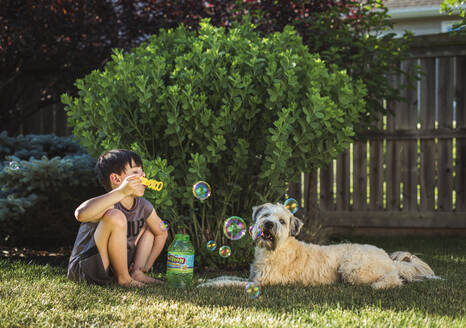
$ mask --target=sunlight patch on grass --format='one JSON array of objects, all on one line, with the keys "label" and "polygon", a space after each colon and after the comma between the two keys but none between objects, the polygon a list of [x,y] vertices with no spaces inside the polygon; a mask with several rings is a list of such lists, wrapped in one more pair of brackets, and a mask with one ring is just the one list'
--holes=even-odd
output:
[{"label": "sunlight patch on grass", "polygon": [[31,264],[19,261],[0,259],[0,326],[80,327],[85,326],[108,327],[146,326],[169,327],[368,327],[466,327],[465,308],[466,299],[464,273],[466,269],[466,242],[460,238],[452,239],[392,238],[385,240],[373,239],[357,240],[353,242],[370,243],[390,251],[405,249],[417,254],[431,266],[445,280],[434,280],[408,284],[400,288],[385,290],[374,290],[368,286],[353,286],[341,283],[328,286],[305,287],[297,285],[261,287],[262,295],[257,299],[247,298],[242,288],[170,289],[164,286],[152,286],[141,289],[126,289],[113,286],[78,285],[66,279],[66,268]]}]

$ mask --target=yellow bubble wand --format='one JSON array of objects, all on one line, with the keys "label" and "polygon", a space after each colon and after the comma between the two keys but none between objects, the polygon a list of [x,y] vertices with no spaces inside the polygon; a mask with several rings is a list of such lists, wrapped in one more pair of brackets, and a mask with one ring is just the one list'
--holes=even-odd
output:
[{"label": "yellow bubble wand", "polygon": [[148,179],[144,177],[140,177],[141,183],[146,186],[150,189],[157,191],[161,191],[163,187],[163,182],[151,179]]}]

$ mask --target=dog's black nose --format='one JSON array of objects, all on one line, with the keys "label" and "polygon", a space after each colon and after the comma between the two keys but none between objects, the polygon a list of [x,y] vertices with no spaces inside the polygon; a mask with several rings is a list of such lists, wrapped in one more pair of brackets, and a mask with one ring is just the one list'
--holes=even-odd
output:
[{"label": "dog's black nose", "polygon": [[274,227],[274,223],[271,221],[266,221],[264,224],[264,228],[265,230],[269,230],[273,228]]}]

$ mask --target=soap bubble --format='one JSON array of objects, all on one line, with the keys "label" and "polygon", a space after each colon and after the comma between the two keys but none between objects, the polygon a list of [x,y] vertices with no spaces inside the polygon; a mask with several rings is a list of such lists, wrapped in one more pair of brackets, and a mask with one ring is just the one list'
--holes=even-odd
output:
[{"label": "soap bubble", "polygon": [[217,245],[215,241],[211,240],[207,242],[206,246],[209,251],[215,251],[215,250],[217,247]]},{"label": "soap bubble", "polygon": [[254,240],[261,236],[262,232],[260,227],[259,226],[256,230],[256,232],[253,236],[254,230],[254,225],[251,225],[249,228],[249,233],[253,240]]},{"label": "soap bubble", "polygon": [[207,182],[201,181],[194,183],[192,190],[194,197],[202,201],[203,200],[207,199],[211,194],[211,190],[210,186]]},{"label": "soap bubble", "polygon": [[295,214],[298,210],[298,204],[297,200],[293,198],[289,198],[284,202],[284,206],[293,214]]},{"label": "soap bubble", "polygon": [[245,231],[246,225],[244,221],[241,217],[236,216],[232,216],[225,220],[223,230],[226,237],[232,240],[238,240],[242,238],[245,234]]},{"label": "soap bubble", "polygon": [[230,256],[231,254],[231,248],[228,246],[223,246],[219,248],[219,255],[224,258],[226,258]]},{"label": "soap bubble", "polygon": [[249,282],[245,287],[245,294],[249,297],[255,299],[260,296],[260,290],[259,286],[253,283],[254,282]]},{"label": "soap bubble", "polygon": [[168,231],[169,229],[169,225],[167,221],[163,221],[160,223],[160,227],[162,231]]},{"label": "soap bubble", "polygon": [[14,170],[18,170],[20,167],[18,162],[16,161],[12,161],[8,163],[10,164],[9,165],[10,169]]}]

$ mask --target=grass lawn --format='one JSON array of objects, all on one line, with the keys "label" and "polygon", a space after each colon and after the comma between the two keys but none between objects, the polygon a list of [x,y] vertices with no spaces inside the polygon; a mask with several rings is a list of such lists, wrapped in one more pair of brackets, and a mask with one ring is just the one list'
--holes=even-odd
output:
[{"label": "grass lawn", "polygon": [[65,267],[27,263],[20,260],[0,259],[0,327],[60,326],[125,327],[129,326],[178,327],[362,327],[466,327],[466,238],[453,237],[417,238],[370,239],[352,238],[352,242],[369,243],[382,247],[388,251],[409,250],[428,262],[437,274],[446,279],[412,283],[400,288],[385,290],[373,290],[367,286],[351,286],[342,283],[330,286],[307,287],[299,286],[285,286],[263,287],[261,296],[256,299],[248,298],[240,288],[173,290],[163,286],[153,286],[142,289],[128,289],[87,285],[78,285],[67,280]]}]

